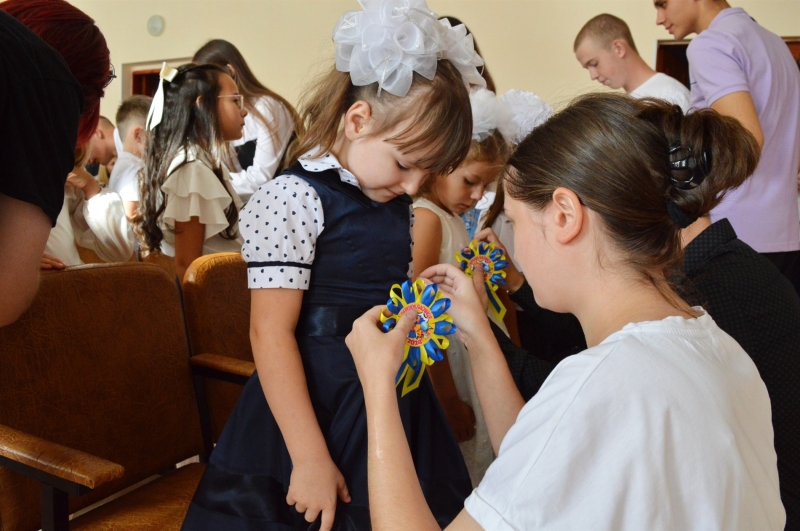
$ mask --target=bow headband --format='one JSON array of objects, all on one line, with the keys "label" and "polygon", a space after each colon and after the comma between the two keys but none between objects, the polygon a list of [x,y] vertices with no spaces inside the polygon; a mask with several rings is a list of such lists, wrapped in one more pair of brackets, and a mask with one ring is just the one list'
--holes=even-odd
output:
[{"label": "bow headband", "polygon": [[151,131],[161,123],[163,115],[165,97],[164,94],[164,81],[172,82],[178,74],[179,70],[170,67],[165,61],[159,74],[159,85],[149,110],[146,122],[146,130]]},{"label": "bow headband", "polygon": [[506,141],[514,145],[518,144],[534,129],[546,121],[552,114],[552,108],[534,93],[513,89],[498,99],[494,93],[484,88],[476,87],[470,91],[470,99],[473,121],[473,140],[481,142],[490,136],[495,130],[499,131]]}]

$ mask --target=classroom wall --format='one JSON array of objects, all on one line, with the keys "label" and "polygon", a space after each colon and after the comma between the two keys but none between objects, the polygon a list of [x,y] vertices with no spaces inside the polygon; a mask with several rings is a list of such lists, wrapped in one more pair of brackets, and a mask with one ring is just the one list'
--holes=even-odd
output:
[{"label": "classroom wall", "polygon": [[[360,8],[355,0],[69,0],[95,19],[108,40],[113,62],[120,73],[122,64],[190,56],[210,37],[230,40],[241,50],[258,77],[270,87],[295,103],[308,79],[321,68],[332,64],[331,31],[339,16],[346,11]],[[581,26],[592,16],[604,12],[615,14],[628,21],[640,52],[650,64],[654,64],[656,40],[672,38],[665,30],[655,25],[655,11],[651,0],[428,0],[430,8],[441,15],[453,15],[464,21],[474,33],[500,92],[513,88],[532,90],[556,106],[583,92],[600,88],[579,65],[572,52],[572,43]],[[729,0],[732,5],[744,8],[765,27],[782,36],[800,35],[800,0]],[[115,80],[107,91],[102,108],[103,114],[113,117],[122,95],[121,83]],[[151,37],[146,30],[146,20],[155,13],[165,18],[165,29],[161,36]]]}]

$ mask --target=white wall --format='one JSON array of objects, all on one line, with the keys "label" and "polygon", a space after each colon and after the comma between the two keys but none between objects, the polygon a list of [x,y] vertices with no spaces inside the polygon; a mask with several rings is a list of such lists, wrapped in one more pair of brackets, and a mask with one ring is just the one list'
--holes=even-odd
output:
[{"label": "white wall", "polygon": [[[106,36],[118,73],[122,64],[189,56],[209,38],[222,38],[231,41],[239,48],[258,77],[266,84],[295,103],[304,84],[314,72],[332,63],[331,31],[339,16],[346,11],[360,8],[355,0],[69,0],[95,19]],[[598,88],[574,58],[572,44],[576,34],[588,18],[603,12],[615,14],[628,22],[640,52],[648,63],[654,64],[656,39],[670,39],[669,33],[655,25],[655,11],[651,0],[428,0],[430,8],[441,15],[453,15],[464,21],[475,34],[500,93],[512,88],[532,90],[556,105],[580,93]],[[765,27],[780,35],[800,35],[800,0],[730,0],[733,6],[743,7]],[[113,117],[121,96],[121,83],[115,82],[108,88],[102,109],[104,114]],[[166,22],[163,34],[153,38],[146,32],[146,21],[153,13],[163,16]]]}]

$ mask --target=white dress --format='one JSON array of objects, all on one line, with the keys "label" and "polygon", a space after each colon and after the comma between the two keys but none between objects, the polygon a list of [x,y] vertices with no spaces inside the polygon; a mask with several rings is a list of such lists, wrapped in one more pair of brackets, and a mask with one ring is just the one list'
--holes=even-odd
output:
[{"label": "white dress", "polygon": [[[469,355],[464,345],[455,335],[448,336],[450,344],[446,352],[459,398],[473,409],[476,419],[475,435],[471,440],[460,443],[460,447],[469,471],[473,486],[477,486],[494,458],[494,454],[486,425],[474,385]],[[470,244],[465,224],[461,218],[448,213],[427,199],[419,198],[414,201],[413,208],[425,208],[435,213],[439,218],[442,228],[442,243],[439,258],[440,263],[458,265],[454,255]],[[506,332],[504,323],[492,320]]]},{"label": "white dress", "polygon": [[105,262],[126,262],[132,257],[134,249],[134,236],[126,217],[123,202],[119,195],[112,191],[104,189],[87,201],[82,191],[71,186],[66,186],[63,207],[48,238],[44,253],[59,259],[68,266],[82,265],[76,244],[93,251]]},{"label": "white dress", "polygon": [[[290,113],[281,102],[267,96],[263,96],[256,101],[255,107],[276,130],[275,138],[259,118],[253,113],[249,113],[245,118],[245,124],[242,138],[230,143],[232,147],[237,147],[254,140],[256,144],[255,155],[251,166],[243,170],[239,167],[229,168],[233,188],[240,197],[247,199],[261,186],[273,178],[294,131],[294,124]],[[234,164],[238,165],[238,161],[234,160]]]},{"label": "white dress", "polygon": [[781,503],[769,397],[755,365],[739,344],[704,314],[695,320],[672,317],[657,321],[629,324],[597,345],[560,362],[536,394],[523,408],[502,442],[498,455],[482,482],[465,503],[466,510],[486,530],[699,530],[783,530],[786,515]]},{"label": "white dress", "polygon": [[165,255],[175,257],[174,245],[175,237],[174,228],[176,222],[189,222],[191,217],[198,217],[205,230],[205,237],[203,255],[224,252],[240,252],[243,241],[236,222],[233,227],[236,232],[236,237],[232,239],[223,238],[222,232],[229,226],[225,211],[233,201],[239,211],[242,206],[240,199],[230,185],[228,171],[222,166],[223,184],[212,170],[213,166],[206,154],[193,150],[179,154],[168,167],[167,177],[161,188],[166,194],[166,207],[159,223],[163,233],[161,250]]}]

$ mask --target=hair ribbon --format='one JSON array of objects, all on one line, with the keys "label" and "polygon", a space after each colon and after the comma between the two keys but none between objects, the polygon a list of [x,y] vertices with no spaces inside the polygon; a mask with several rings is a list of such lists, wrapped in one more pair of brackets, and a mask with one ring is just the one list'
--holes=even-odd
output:
[{"label": "hair ribbon", "polygon": [[149,110],[146,122],[146,128],[149,132],[159,125],[162,120],[165,101],[164,88],[164,81],[172,82],[179,72],[177,69],[170,67],[165,61],[159,74],[159,85]]}]

